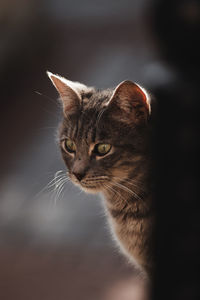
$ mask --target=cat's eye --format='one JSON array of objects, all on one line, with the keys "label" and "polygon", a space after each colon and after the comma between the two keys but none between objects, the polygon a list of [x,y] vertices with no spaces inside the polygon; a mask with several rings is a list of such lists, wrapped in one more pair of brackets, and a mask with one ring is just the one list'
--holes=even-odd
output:
[{"label": "cat's eye", "polygon": [[97,144],[94,149],[95,154],[101,156],[103,156],[107,154],[111,149],[111,145],[109,144],[99,143],[101,144]]},{"label": "cat's eye", "polygon": [[70,153],[74,153],[76,150],[76,146],[74,142],[70,139],[66,139],[64,142],[64,149]]}]

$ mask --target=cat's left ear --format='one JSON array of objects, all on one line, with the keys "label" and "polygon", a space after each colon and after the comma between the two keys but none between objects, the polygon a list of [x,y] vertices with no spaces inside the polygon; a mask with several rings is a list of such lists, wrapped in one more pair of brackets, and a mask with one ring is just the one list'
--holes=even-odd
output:
[{"label": "cat's left ear", "polygon": [[79,109],[81,98],[82,100],[83,95],[87,95],[93,91],[93,88],[88,87],[78,82],[75,82],[68,80],[65,78],[47,71],[47,74],[50,79],[57,90],[60,96],[63,106],[64,115],[65,114],[71,114],[75,112]]},{"label": "cat's left ear", "polygon": [[126,80],[126,81],[121,82],[115,89],[107,105],[111,107],[115,112],[117,115],[117,111],[120,112],[120,117],[128,122],[133,122],[137,124],[146,123],[149,117],[151,111],[150,102],[150,98],[146,91],[141,87],[137,84],[131,81]]}]

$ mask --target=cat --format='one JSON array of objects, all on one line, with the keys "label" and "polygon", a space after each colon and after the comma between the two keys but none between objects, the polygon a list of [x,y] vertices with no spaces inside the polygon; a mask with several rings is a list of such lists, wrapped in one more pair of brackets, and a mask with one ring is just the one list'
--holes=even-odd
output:
[{"label": "cat", "polygon": [[47,71],[48,75],[59,94],[63,109],[63,120],[59,130],[59,142],[62,156],[68,170],[68,175],[73,183],[77,185],[87,193],[102,193],[105,200],[105,208],[112,231],[123,253],[135,264],[148,273],[153,269],[152,242],[152,235],[154,226],[154,214],[152,196],[153,192],[151,171],[152,167],[151,148],[151,97],[142,87],[135,83],[127,80],[120,83],[115,89],[99,90],[77,82],[73,82]]}]

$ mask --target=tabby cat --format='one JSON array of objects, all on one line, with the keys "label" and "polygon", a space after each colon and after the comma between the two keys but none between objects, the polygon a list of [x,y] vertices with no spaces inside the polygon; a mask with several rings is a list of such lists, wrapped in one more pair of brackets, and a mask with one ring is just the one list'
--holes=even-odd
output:
[{"label": "tabby cat", "polygon": [[116,88],[101,91],[47,72],[50,79],[59,93],[63,108],[63,119],[60,129],[59,138],[62,155],[72,182],[88,193],[94,193],[101,192],[104,196],[106,209],[112,230],[123,252],[137,265],[148,271],[152,268],[152,236],[154,217],[152,205],[151,147],[150,143],[151,131],[151,116],[150,97],[144,89],[137,84],[130,81],[123,81]]}]

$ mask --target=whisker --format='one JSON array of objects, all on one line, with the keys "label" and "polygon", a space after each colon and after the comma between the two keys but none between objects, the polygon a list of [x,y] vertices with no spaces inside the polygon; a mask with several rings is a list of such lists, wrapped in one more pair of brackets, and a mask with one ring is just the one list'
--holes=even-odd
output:
[{"label": "whisker", "polygon": [[58,114],[55,113],[51,111],[44,108],[42,108],[43,111],[48,114],[52,117],[52,116],[56,119],[58,119]]},{"label": "whisker", "polygon": [[57,171],[54,175],[53,179],[52,179],[48,182],[44,188],[42,188],[42,190],[37,193],[36,196],[37,197],[42,193],[49,189],[50,188],[55,185],[55,181],[57,180],[58,177],[58,179],[62,176],[66,176],[66,174],[60,174],[60,173],[65,171],[61,170],[58,170],[60,171]]},{"label": "whisker", "polygon": [[138,196],[137,193],[136,193],[128,188],[124,185],[121,184],[117,182],[112,182],[112,184],[118,187],[132,195],[139,200],[142,200],[141,197]]},{"label": "whisker", "polygon": [[68,178],[64,178],[66,179],[64,180],[60,183],[58,189],[57,187],[56,194],[54,200],[54,204],[56,205],[57,204],[57,200],[58,200],[63,190],[64,190],[65,184],[68,180]]},{"label": "whisker", "polygon": [[114,178],[119,179],[121,181],[128,183],[128,184],[133,186],[138,189],[144,194],[145,194],[145,191],[143,187],[141,187],[140,183],[141,183],[139,180],[139,185],[137,180],[132,180],[127,178],[113,177]]},{"label": "whisker", "polygon": [[98,126],[98,125],[103,114],[107,108],[108,107],[106,107],[102,109],[99,113],[97,117],[96,126],[97,128]]},{"label": "whisker", "polygon": [[54,191],[58,188],[61,183],[63,179],[67,178],[67,177],[63,175],[63,176],[58,179],[51,184],[48,188],[50,188],[54,187],[53,191]]},{"label": "whisker", "polygon": [[62,183],[69,180],[70,179],[66,177],[62,177],[64,178],[59,179],[59,181],[55,183],[55,186],[54,191],[58,190],[60,186],[61,184],[62,186]]},{"label": "whisker", "polygon": [[117,191],[114,189],[107,183],[105,186],[112,192],[115,193],[117,193],[120,199],[121,198],[122,199],[128,204],[127,200]]},{"label": "whisker", "polygon": [[55,182],[55,186],[53,190],[53,195],[54,193],[56,199],[57,197],[58,199],[60,191],[64,183],[65,184],[68,180],[69,182],[69,178],[67,176],[63,176],[63,177],[59,179],[59,180]]},{"label": "whisker", "polygon": [[41,96],[49,100],[53,103],[58,107],[60,108],[60,105],[58,105],[58,101],[57,101],[54,99],[46,95],[41,93],[42,92],[37,91],[33,91],[38,95]]}]

